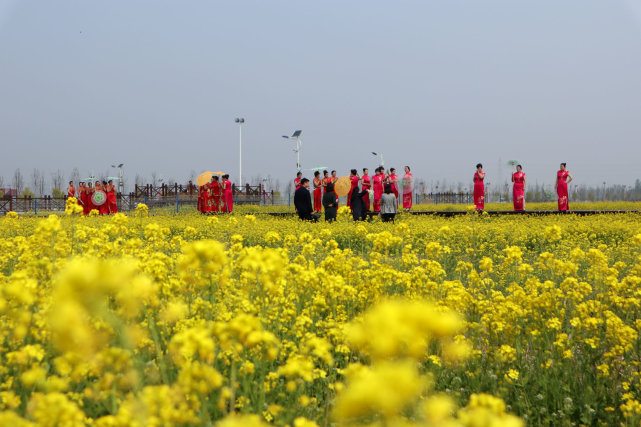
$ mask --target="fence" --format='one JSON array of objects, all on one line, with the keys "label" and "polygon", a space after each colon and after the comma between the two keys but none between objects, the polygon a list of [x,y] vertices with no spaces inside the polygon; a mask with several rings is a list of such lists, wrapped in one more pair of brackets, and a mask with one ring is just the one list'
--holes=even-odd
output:
[{"label": "fence", "polygon": [[[139,203],[144,203],[150,208],[175,208],[177,212],[186,207],[197,207],[197,192],[187,186],[176,186],[155,187],[151,186],[137,186],[134,192],[127,194],[116,194],[118,211],[133,211]],[[0,199],[0,215],[5,214],[10,211],[25,213],[36,213],[44,211],[65,211],[65,199],[48,196],[40,197],[19,197],[7,195]],[[262,205],[284,204],[277,193],[264,191],[261,187],[254,187],[246,186],[245,192],[235,191],[233,195],[235,205],[245,204]]]}]

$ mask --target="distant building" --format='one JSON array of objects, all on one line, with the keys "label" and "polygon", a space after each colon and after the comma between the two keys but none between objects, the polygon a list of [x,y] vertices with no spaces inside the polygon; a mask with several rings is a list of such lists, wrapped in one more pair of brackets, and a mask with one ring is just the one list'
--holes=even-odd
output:
[{"label": "distant building", "polygon": [[16,189],[4,188],[0,188],[0,193],[4,195],[6,198],[6,196],[10,196],[17,197],[18,195],[17,191]]}]

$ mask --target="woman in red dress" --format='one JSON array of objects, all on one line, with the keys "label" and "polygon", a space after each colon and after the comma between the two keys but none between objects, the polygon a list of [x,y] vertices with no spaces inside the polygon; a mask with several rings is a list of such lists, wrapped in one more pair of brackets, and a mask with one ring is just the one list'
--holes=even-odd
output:
[{"label": "woman in red dress", "polygon": [[321,183],[322,191],[322,195],[324,195],[326,191],[327,185],[328,184],[332,181],[330,181],[329,172],[326,170],[324,170],[323,173],[323,177]]},{"label": "woman in red dress", "polygon": [[107,186],[106,185],[105,190],[107,197],[107,202],[106,202],[108,213],[113,214],[118,212],[116,195],[115,191],[115,187],[112,180],[109,180]]},{"label": "woman in red dress", "polygon": [[87,215],[86,214],[86,199],[85,186],[83,181],[79,181],[79,185],[77,191],[78,191],[78,195],[77,196],[78,202],[83,208],[83,214]]},{"label": "woman in red dress", "polygon": [[86,189],[85,188],[86,198],[86,211],[88,215],[92,210],[96,209],[97,208],[93,205],[92,198],[94,190],[90,181],[86,184],[88,185]]},{"label": "woman in red dress", "polygon": [[219,176],[213,176],[210,184],[211,200],[211,212],[219,212],[221,203],[222,193],[222,187],[219,182]]},{"label": "woman in red dress", "polygon": [[375,169],[375,174],[372,180],[373,185],[374,195],[373,211],[376,213],[380,213],[380,205],[383,192],[384,188],[384,170],[381,166]]},{"label": "woman in red dress", "polygon": [[[337,174],[336,170],[332,170],[329,179],[328,183],[331,183],[335,185],[335,183],[339,178],[335,175]],[[335,206],[337,210],[339,206],[339,197],[340,196],[336,195],[336,203]],[[336,194],[335,191],[333,192]]]},{"label": "woman in red dress", "polygon": [[522,170],[522,166],[517,164],[516,172],[512,174],[513,190],[513,199],[514,211],[524,211],[525,203],[524,194],[525,196],[525,187],[526,181],[525,174]]},{"label": "woman in red dress", "polygon": [[347,206],[352,210],[351,201],[352,191],[353,193],[354,189],[358,189],[359,184],[360,180],[360,177],[359,177],[356,169],[351,169],[349,178],[350,180],[350,189],[347,198]]},{"label": "woman in red dress", "polygon": [[409,212],[412,206],[413,200],[413,176],[410,170],[411,170],[409,166],[405,166],[404,170],[405,172],[402,182],[403,192],[403,207],[407,213]]},{"label": "woman in red dress", "polygon": [[474,175],[474,202],[476,210],[481,211],[484,209],[485,196],[484,187],[484,179],[486,174],[482,171],[483,167],[481,163],[476,165],[477,171]]},{"label": "woman in red dress", "polygon": [[67,190],[67,195],[66,197],[67,199],[71,197],[76,197],[76,189],[75,189],[73,181],[69,181],[69,184]]},{"label": "woman in red dress", "polygon": [[207,213],[211,211],[210,192],[210,187],[209,182],[208,182],[201,186],[199,190],[201,199],[201,212],[203,213]]},{"label": "woman in red dress", "polygon": [[226,174],[222,176],[223,182],[222,184],[223,188],[223,202],[224,200],[223,208],[223,212],[227,212],[231,213],[233,210],[233,188],[232,183],[229,179],[229,175]]},{"label": "woman in red dress", "polygon": [[[108,200],[107,198],[104,203],[100,205],[98,210],[101,215],[107,214],[109,213]],[[102,180],[101,189],[104,193],[105,191],[105,196],[107,196],[106,192],[107,182]]]},{"label": "woman in red dress", "polygon": [[295,190],[299,189],[301,185],[302,173],[301,171],[297,172],[296,177],[294,180]]},{"label": "woman in red dress", "polygon": [[396,172],[395,168],[390,168],[389,173],[386,178],[386,182],[390,184],[391,186],[392,192],[395,196],[397,200],[397,206],[399,200],[398,185],[399,179],[397,175],[396,176]]},{"label": "woman in red dress", "polygon": [[[371,180],[369,176],[368,175],[368,168],[363,168],[363,175],[361,178],[362,187],[362,191],[369,191],[371,187]],[[370,210],[370,200],[369,193],[365,193],[363,197],[363,201],[365,204],[365,210],[368,211]]]},{"label": "woman in red dress", "polygon": [[313,208],[315,212],[320,212],[322,209],[322,190],[323,182],[320,177],[320,172],[315,170],[314,175],[313,184],[314,188],[313,193]]},{"label": "woman in red dress", "polygon": [[557,192],[558,198],[558,207],[559,211],[565,211],[569,210],[568,189],[567,184],[571,182],[573,179],[572,175],[566,170],[566,163],[560,163],[560,169],[557,173],[555,188]]}]

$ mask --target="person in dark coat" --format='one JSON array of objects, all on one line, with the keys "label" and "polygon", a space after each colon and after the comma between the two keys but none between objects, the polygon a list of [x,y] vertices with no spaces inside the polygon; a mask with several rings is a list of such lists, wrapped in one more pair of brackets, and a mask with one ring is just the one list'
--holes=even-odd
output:
[{"label": "person in dark coat", "polygon": [[354,221],[358,221],[360,220],[364,221],[367,217],[367,211],[365,202],[363,198],[368,192],[367,190],[359,191],[359,187],[355,187],[352,192],[351,197],[350,203],[352,208],[352,213]]},{"label": "person in dark coat", "polygon": [[337,205],[336,201],[337,197],[334,191],[334,184],[329,182],[326,186],[325,194],[323,195],[322,202],[325,212],[325,221],[331,222],[336,220],[337,212]]},{"label": "person in dark coat", "polygon": [[311,199],[311,195],[309,191],[309,179],[303,178],[301,181],[301,186],[295,191],[294,198],[294,203],[296,211],[300,219],[307,220],[315,222],[318,220],[318,216],[313,213],[313,208]]}]

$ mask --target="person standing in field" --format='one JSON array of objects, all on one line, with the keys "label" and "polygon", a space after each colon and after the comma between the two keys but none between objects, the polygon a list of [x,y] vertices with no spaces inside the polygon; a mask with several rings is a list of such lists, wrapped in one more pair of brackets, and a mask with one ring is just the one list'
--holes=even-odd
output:
[{"label": "person standing in field", "polygon": [[381,196],[382,198],[384,187],[384,170],[381,166],[375,169],[375,174],[372,181],[373,185],[374,195],[373,211],[376,213],[380,213]]},{"label": "person standing in field", "polygon": [[296,191],[294,197],[294,203],[296,212],[300,219],[315,222],[318,220],[319,216],[314,213],[312,204],[311,197],[309,190],[309,179],[305,178],[301,178],[301,185]]},{"label": "person standing in field", "polygon": [[326,185],[325,193],[323,196],[322,203],[324,208],[325,214],[325,221],[332,222],[336,220],[337,212],[336,195],[334,191],[334,184],[330,182]]},{"label": "person standing in field", "polygon": [[349,192],[347,196],[347,205],[350,209],[351,210],[353,209],[351,204],[352,194],[354,190],[358,191],[360,177],[359,177],[356,169],[351,169],[349,177],[351,186]]},{"label": "person standing in field", "polygon": [[[336,184],[335,183],[339,178],[336,176],[337,174],[336,170],[332,170],[331,173],[329,180],[332,184]],[[334,192],[336,195],[336,207],[338,210],[339,204],[339,199],[338,195]]]},{"label": "person standing in field", "polygon": [[486,174],[483,171],[483,166],[480,162],[476,166],[477,172],[475,172],[473,181],[474,183],[474,201],[475,207],[477,211],[483,211],[485,199],[484,194],[484,179]]},{"label": "person standing in field", "polygon": [[361,177],[362,191],[367,191],[367,193],[363,198],[363,202],[364,200],[366,210],[369,211],[370,209],[370,202],[369,191],[371,187],[371,180],[368,174],[368,170],[367,168],[363,168],[363,176]]},{"label": "person standing in field", "polygon": [[313,184],[314,188],[313,193],[313,208],[315,212],[320,212],[322,207],[322,190],[323,182],[320,178],[320,172],[315,170],[314,175]]},{"label": "person standing in field", "polygon": [[362,221],[366,220],[368,211],[365,206],[364,197],[368,194],[367,190],[360,191],[358,186],[353,188],[350,196],[351,202],[352,213],[354,221]]},{"label": "person standing in field", "polygon": [[105,191],[107,198],[106,205],[107,203],[107,209],[109,214],[113,214],[118,212],[116,195],[115,188],[114,183],[113,185],[113,180],[109,180],[107,185],[105,187]]},{"label": "person standing in field", "polygon": [[557,193],[558,197],[558,211],[565,211],[569,210],[568,189],[568,185],[573,179],[572,175],[566,169],[566,163],[560,163],[560,169],[557,174],[555,185],[555,189]]},{"label": "person standing in field", "polygon": [[297,172],[296,177],[294,180],[295,191],[296,189],[297,191],[300,187],[301,186],[302,172],[298,171],[300,172]]},{"label": "person standing in field", "polygon": [[233,188],[232,183],[229,179],[229,174],[222,175],[223,197],[223,212],[231,213],[233,210]]},{"label": "person standing in field", "polygon": [[392,192],[395,196],[398,202],[399,198],[398,185],[399,179],[397,175],[396,174],[396,169],[394,168],[390,168],[389,173],[386,178],[387,184],[388,182],[391,186]]},{"label": "person standing in field", "polygon": [[69,181],[69,184],[67,190],[67,194],[66,198],[75,197],[76,195],[76,190],[74,186],[74,182],[73,181]]},{"label": "person standing in field", "polygon": [[393,221],[397,211],[398,202],[396,197],[392,191],[391,184],[385,184],[385,191],[381,198],[380,214],[383,222]]},{"label": "person standing in field", "polygon": [[514,211],[524,211],[525,203],[524,194],[525,196],[525,187],[526,181],[525,174],[522,170],[522,166],[517,164],[516,171],[512,174],[513,190],[513,199]]},{"label": "person standing in field", "polygon": [[403,207],[407,213],[409,212],[412,206],[413,198],[413,176],[411,172],[410,166],[405,166],[404,170],[405,172],[402,182],[403,192]]}]

